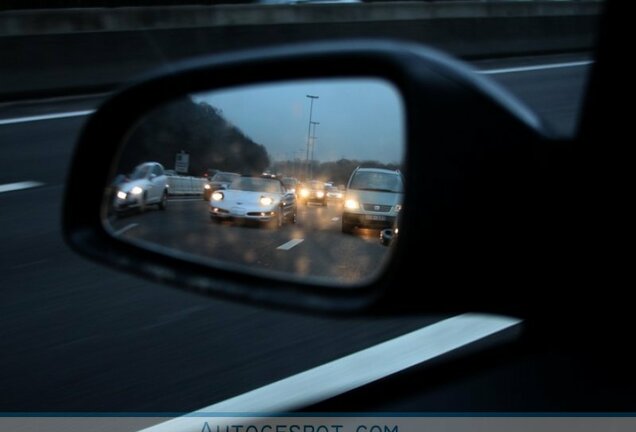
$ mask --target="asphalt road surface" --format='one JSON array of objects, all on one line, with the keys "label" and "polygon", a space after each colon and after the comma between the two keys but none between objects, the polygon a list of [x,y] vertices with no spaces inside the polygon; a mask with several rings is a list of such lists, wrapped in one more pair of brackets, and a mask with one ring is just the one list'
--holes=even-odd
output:
[{"label": "asphalt road surface", "polygon": [[[0,227],[0,286],[3,294],[0,304],[0,411],[180,412],[193,410],[225,399],[439,321],[440,315],[378,319],[314,316],[265,309],[206,298],[117,272],[74,255],[63,242],[60,230],[60,210],[65,175],[77,136],[86,116],[0,122]],[[588,65],[534,70],[520,70],[492,75],[547,119],[559,133],[571,133],[575,125]],[[348,244],[342,251],[334,251],[334,259],[318,265],[321,272],[338,262],[348,266],[355,276],[367,271],[352,259],[354,251],[383,254],[388,250],[363,235],[331,243],[335,231],[328,227],[290,251],[311,254]],[[101,96],[82,99],[38,101],[0,106],[0,120],[93,109]],[[502,399],[484,392],[480,398],[467,398],[461,388],[442,397],[421,399],[417,410],[515,409],[514,400],[507,407],[496,403]],[[477,66],[491,69],[586,60],[577,56],[489,62]],[[273,263],[278,259],[273,247],[296,235],[293,227],[286,227],[266,241],[263,236],[273,233],[254,229],[249,234],[259,239]],[[116,221],[120,224],[141,224],[127,232],[129,236],[142,235],[147,222],[166,216],[154,211]],[[212,226],[204,215],[193,219],[198,233],[214,230],[237,231],[233,226]],[[171,202],[166,215],[188,211],[206,205],[202,202]],[[309,209],[302,211],[326,213],[325,224],[338,215],[331,209]],[[473,386],[484,389],[482,381]],[[74,197],[81,206],[81,197]]]},{"label": "asphalt road surface", "polygon": [[348,284],[361,282],[376,275],[381,270],[391,250],[379,242],[379,230],[359,229],[352,235],[341,233],[342,202],[331,201],[325,207],[313,204],[297,206],[297,224],[287,223],[276,229],[264,223],[233,221],[211,221],[208,212],[209,204],[199,199],[187,199],[181,198],[168,201],[167,210],[162,211],[154,206],[143,212],[132,213],[128,216],[120,216],[111,222],[111,229],[122,238],[134,242],[145,242],[162,246],[206,260],[240,265],[245,269],[279,273],[279,277],[297,276],[319,278],[328,283]]}]

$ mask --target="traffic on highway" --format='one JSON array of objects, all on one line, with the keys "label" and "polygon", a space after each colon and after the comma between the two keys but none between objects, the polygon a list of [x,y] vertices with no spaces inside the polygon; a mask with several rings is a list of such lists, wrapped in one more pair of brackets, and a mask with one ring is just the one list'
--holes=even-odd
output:
[{"label": "traffic on highway", "polygon": [[[286,189],[279,179],[270,175],[252,176],[239,176],[235,180],[211,193],[208,201],[202,201],[196,196],[173,198],[167,201],[158,201],[156,207],[143,203],[143,195],[154,186],[151,180],[142,185],[135,179],[120,185],[122,190],[138,188],[133,192],[117,192],[112,205],[116,210],[110,212],[109,224],[114,233],[124,239],[154,243],[196,256],[262,269],[313,277],[345,283],[356,283],[371,274],[387,259],[388,249],[381,247],[388,244],[380,234],[383,229],[395,230],[401,201],[401,189],[396,190],[372,188],[371,179],[378,177],[380,182],[386,177],[401,186],[401,174],[397,171],[369,168],[356,168],[354,179],[364,174],[369,180],[363,186],[358,182],[330,198],[324,193],[322,202],[313,202],[299,197],[308,193],[307,185],[299,183],[298,193]],[[128,195],[134,204],[121,208],[121,201]],[[164,182],[164,194],[168,190],[166,178],[162,176],[152,180]],[[330,187],[314,179],[314,187],[321,183],[323,188]],[[360,201],[353,199],[361,194],[365,197]],[[388,199],[395,202],[391,204],[381,204]]]},{"label": "traffic on highway", "polygon": [[402,101],[396,89],[379,79],[351,78],[263,84],[197,94],[169,103],[147,115],[122,146],[122,155],[113,172],[117,173],[107,191],[106,225],[114,235],[137,244],[166,247],[199,261],[304,278],[310,277],[332,285],[358,284],[371,279],[380,272],[390,256],[388,242],[380,236],[383,229],[396,229],[403,199],[404,178],[400,170],[404,144]]}]

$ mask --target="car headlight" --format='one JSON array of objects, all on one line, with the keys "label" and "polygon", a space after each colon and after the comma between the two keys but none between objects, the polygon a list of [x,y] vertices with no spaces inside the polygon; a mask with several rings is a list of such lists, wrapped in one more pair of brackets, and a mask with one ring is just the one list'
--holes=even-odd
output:
[{"label": "car headlight", "polygon": [[264,206],[269,206],[273,203],[273,199],[270,197],[264,196],[260,198],[260,204]]},{"label": "car headlight", "polygon": [[303,197],[307,197],[309,195],[309,191],[310,190],[302,188],[304,189],[301,189],[300,194]]},{"label": "car headlight", "polygon": [[355,200],[351,199],[347,199],[345,202],[345,207],[348,209],[355,210],[360,208],[359,202]]},{"label": "car headlight", "polygon": [[131,194],[135,195],[139,195],[143,193],[143,189],[141,187],[137,186],[136,186],[131,189]]},{"label": "car headlight", "polygon": [[118,191],[117,194],[117,198],[122,199],[120,200],[125,200],[127,198],[127,194],[126,193],[122,191]]},{"label": "car headlight", "polygon": [[320,191],[317,191],[316,194],[317,198],[323,198],[324,196],[324,192]]},{"label": "car headlight", "polygon": [[219,201],[223,200],[224,196],[223,193],[216,191],[211,195],[212,200],[217,201]]},{"label": "car headlight", "polygon": [[395,209],[397,212],[401,211],[402,207],[402,205],[401,204],[397,204],[396,206],[395,204]]},{"label": "car headlight", "polygon": [[204,187],[204,189],[208,190],[212,188],[211,187],[209,184],[205,184]]}]

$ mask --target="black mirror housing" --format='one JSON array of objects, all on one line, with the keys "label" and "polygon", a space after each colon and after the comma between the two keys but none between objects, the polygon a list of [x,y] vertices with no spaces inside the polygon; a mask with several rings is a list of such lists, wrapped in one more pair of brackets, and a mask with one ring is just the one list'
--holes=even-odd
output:
[{"label": "black mirror housing", "polygon": [[[197,292],[244,301],[308,310],[341,313],[447,312],[475,310],[522,315],[541,307],[541,301],[519,293],[533,293],[550,265],[537,255],[545,238],[554,233],[546,204],[550,199],[554,154],[560,152],[560,143],[551,140],[540,120],[513,97],[468,67],[436,51],[416,45],[387,41],[343,41],[320,44],[309,44],[229,54],[189,61],[149,75],[110,98],[88,121],[78,142],[67,184],[63,218],[65,238],[74,250],[99,262]],[[383,274],[370,283],[343,289],[267,278],[223,268],[214,268],[157,250],[146,250],[114,238],[103,228],[103,197],[94,190],[102,190],[111,175],[112,162],[120,150],[117,145],[140,117],[162,103],[188,93],[256,83],[300,79],[363,76],[383,79],[395,85],[403,99],[406,115],[407,146],[404,169],[405,185],[404,211],[399,222],[399,237],[392,241],[393,255]]]}]

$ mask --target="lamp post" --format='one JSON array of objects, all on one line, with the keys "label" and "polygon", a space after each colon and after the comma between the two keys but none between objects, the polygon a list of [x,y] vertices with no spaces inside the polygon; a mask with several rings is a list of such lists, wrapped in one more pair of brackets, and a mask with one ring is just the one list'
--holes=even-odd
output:
[{"label": "lamp post", "polygon": [[311,121],[310,124],[313,125],[313,133],[311,137],[311,149],[310,170],[310,177],[313,178],[313,166],[314,156],[315,140],[317,139],[316,134],[316,126],[320,124],[319,122],[315,122]]},{"label": "lamp post", "polygon": [[305,96],[310,99],[310,111],[308,129],[307,145],[306,152],[307,175],[310,176],[310,162],[309,160],[310,154],[311,130],[312,120],[313,104],[314,100],[319,98],[319,96],[309,95]]}]

